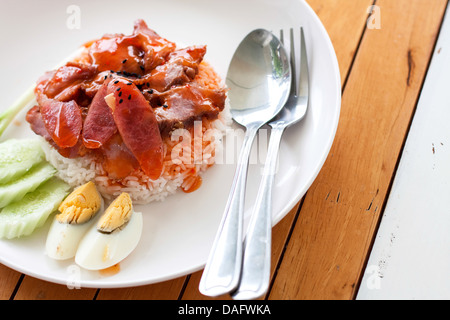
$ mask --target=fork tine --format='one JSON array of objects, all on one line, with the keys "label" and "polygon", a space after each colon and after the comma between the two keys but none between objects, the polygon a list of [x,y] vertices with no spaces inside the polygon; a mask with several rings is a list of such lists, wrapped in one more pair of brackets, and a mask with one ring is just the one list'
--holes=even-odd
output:
[{"label": "fork tine", "polygon": [[306,98],[307,100],[309,93],[309,74],[307,56],[306,50],[305,39],[303,29],[304,28],[300,27],[300,40],[301,46],[300,69],[300,75],[298,87],[298,95]]},{"label": "fork tine", "polygon": [[286,46],[290,46],[290,55],[289,59],[291,67],[291,82],[290,95],[296,95],[296,78],[295,73],[296,75],[295,64],[295,53],[293,39],[293,30],[291,27],[290,32],[290,34],[288,43],[286,45],[284,38],[284,29],[280,29],[280,38],[279,38],[282,45],[286,48],[288,47]]},{"label": "fork tine", "polygon": [[294,33],[294,29],[290,27],[290,53],[291,73],[292,82],[291,85],[291,93],[297,95],[298,93],[296,89],[297,87],[297,80],[296,59],[295,48]]},{"label": "fork tine", "polygon": [[[294,28],[290,28],[289,40],[287,44],[285,43],[284,34],[284,30],[280,28],[280,41],[285,47],[290,46],[290,54],[291,76],[291,87],[290,94],[296,96],[302,95],[303,96],[308,96],[308,81],[309,77],[307,61],[306,50],[303,28],[300,26],[300,46],[299,50],[300,56],[300,61],[298,61],[296,52],[296,44],[294,32]],[[297,70],[297,63],[300,62],[300,66]]]}]

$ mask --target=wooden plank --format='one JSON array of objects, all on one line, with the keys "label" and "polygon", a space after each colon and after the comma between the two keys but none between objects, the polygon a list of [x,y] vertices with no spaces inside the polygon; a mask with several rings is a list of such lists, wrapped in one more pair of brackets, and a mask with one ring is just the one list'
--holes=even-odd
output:
[{"label": "wooden plank", "polygon": [[360,39],[366,25],[366,21],[368,17],[368,8],[373,4],[374,0],[354,1],[356,0],[307,0],[308,3],[314,10],[319,17],[328,33],[336,53],[339,64],[342,83],[346,79],[355,54],[357,50]]},{"label": "wooden plank", "polygon": [[445,300],[450,299],[450,256],[448,255],[450,242],[450,217],[448,207],[450,172],[449,168],[450,158],[450,132],[448,128],[450,92],[447,87],[450,82],[450,23],[449,9],[447,9],[446,17],[441,30],[434,54],[407,139],[389,198],[363,279],[358,294],[357,299],[402,299],[413,300],[430,299]]},{"label": "wooden plank", "polygon": [[14,298],[16,300],[92,300],[94,297],[97,289],[89,289],[85,288],[77,289],[76,288],[70,289],[67,286],[55,284],[28,276],[25,276]]},{"label": "wooden plank", "polygon": [[1,264],[0,265],[0,300],[6,300],[10,299],[19,280],[20,280],[21,274]]},{"label": "wooden plank", "polygon": [[154,284],[144,286],[128,288],[110,289],[102,289],[100,290],[96,299],[99,300],[174,300],[178,299],[179,294],[181,291],[185,281],[187,277],[179,277],[179,278],[172,280]]},{"label": "wooden plank", "polygon": [[381,9],[381,29],[366,30],[342,99],[341,119],[334,144],[325,165],[307,195],[270,294],[270,299],[350,299],[354,297],[386,196],[417,99],[447,2],[443,0],[396,0],[380,0],[376,3]]}]

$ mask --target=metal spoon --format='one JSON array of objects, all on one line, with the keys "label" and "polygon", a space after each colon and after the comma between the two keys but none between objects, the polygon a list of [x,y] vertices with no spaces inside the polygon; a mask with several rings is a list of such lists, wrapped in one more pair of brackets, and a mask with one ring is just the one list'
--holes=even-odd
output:
[{"label": "metal spoon", "polygon": [[253,141],[259,129],[279,112],[287,100],[291,83],[291,71],[287,53],[278,38],[268,31],[261,29],[257,29],[248,34],[239,45],[233,57],[229,67],[226,82],[229,89],[232,116],[235,121],[246,128],[246,132],[238,161],[232,186],[221,223],[199,285],[199,289],[202,294],[209,296],[216,296],[228,293],[236,289],[239,281],[242,261],[243,240],[243,218],[245,191],[249,156]]}]

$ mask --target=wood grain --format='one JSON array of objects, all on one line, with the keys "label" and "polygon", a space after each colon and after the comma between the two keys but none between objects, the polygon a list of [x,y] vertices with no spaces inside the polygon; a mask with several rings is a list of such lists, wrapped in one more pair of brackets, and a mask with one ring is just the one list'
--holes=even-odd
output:
[{"label": "wood grain", "polygon": [[97,289],[88,289],[84,288],[78,289],[70,289],[66,286],[52,283],[28,276],[25,276],[14,298],[16,300],[92,300],[94,297]]},{"label": "wood grain", "polygon": [[98,294],[97,300],[173,300],[178,299],[179,295],[186,280],[186,277],[181,277],[176,279],[159,283],[144,286],[127,288],[113,289],[101,289]]},{"label": "wood grain", "polygon": [[381,29],[367,30],[362,41],[342,98],[341,119],[334,144],[324,167],[313,185],[309,190],[270,295],[270,299],[353,299],[355,294],[389,188],[422,84],[447,2],[438,0],[429,1],[425,0],[380,0],[376,3],[381,9],[382,24]]},{"label": "wood grain", "polygon": [[366,25],[366,21],[368,17],[368,8],[373,4],[374,0],[311,0],[307,0],[307,2],[319,17],[329,35],[336,53],[340,69],[340,73],[342,84],[346,79],[355,54],[357,50],[360,39]]},{"label": "wood grain", "polygon": [[0,300],[7,300],[11,298],[17,284],[21,277],[21,274],[1,264],[0,265]]},{"label": "wood grain", "polygon": [[414,116],[395,176],[373,247],[356,298],[360,300],[377,300],[381,299],[398,300],[450,300],[450,257],[448,253],[450,242],[450,216],[447,202],[449,193],[450,172],[449,168],[450,158],[450,150],[447,145],[450,140],[450,131],[448,127],[450,92],[447,87],[450,82],[450,52],[448,45],[450,41],[450,18],[448,11],[440,29],[439,36],[420,96]]}]

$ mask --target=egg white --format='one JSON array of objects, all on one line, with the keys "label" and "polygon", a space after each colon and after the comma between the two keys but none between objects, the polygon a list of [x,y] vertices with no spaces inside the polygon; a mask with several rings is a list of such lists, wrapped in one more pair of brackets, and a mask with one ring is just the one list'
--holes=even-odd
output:
[{"label": "egg white", "polygon": [[138,212],[133,212],[130,219],[123,229],[116,230],[111,233],[103,233],[98,231],[96,225],[91,227],[79,244],[75,257],[75,262],[82,268],[90,270],[99,270],[108,268],[118,263],[127,257],[136,247],[139,242],[142,233],[143,223],[142,213]]},{"label": "egg white", "polygon": [[45,248],[46,254],[51,258],[58,260],[64,260],[72,258],[75,256],[79,243],[83,237],[93,225],[95,225],[101,212],[104,210],[104,202],[102,197],[100,208],[90,220],[81,224],[75,224],[61,223],[54,217],[47,236]]}]

